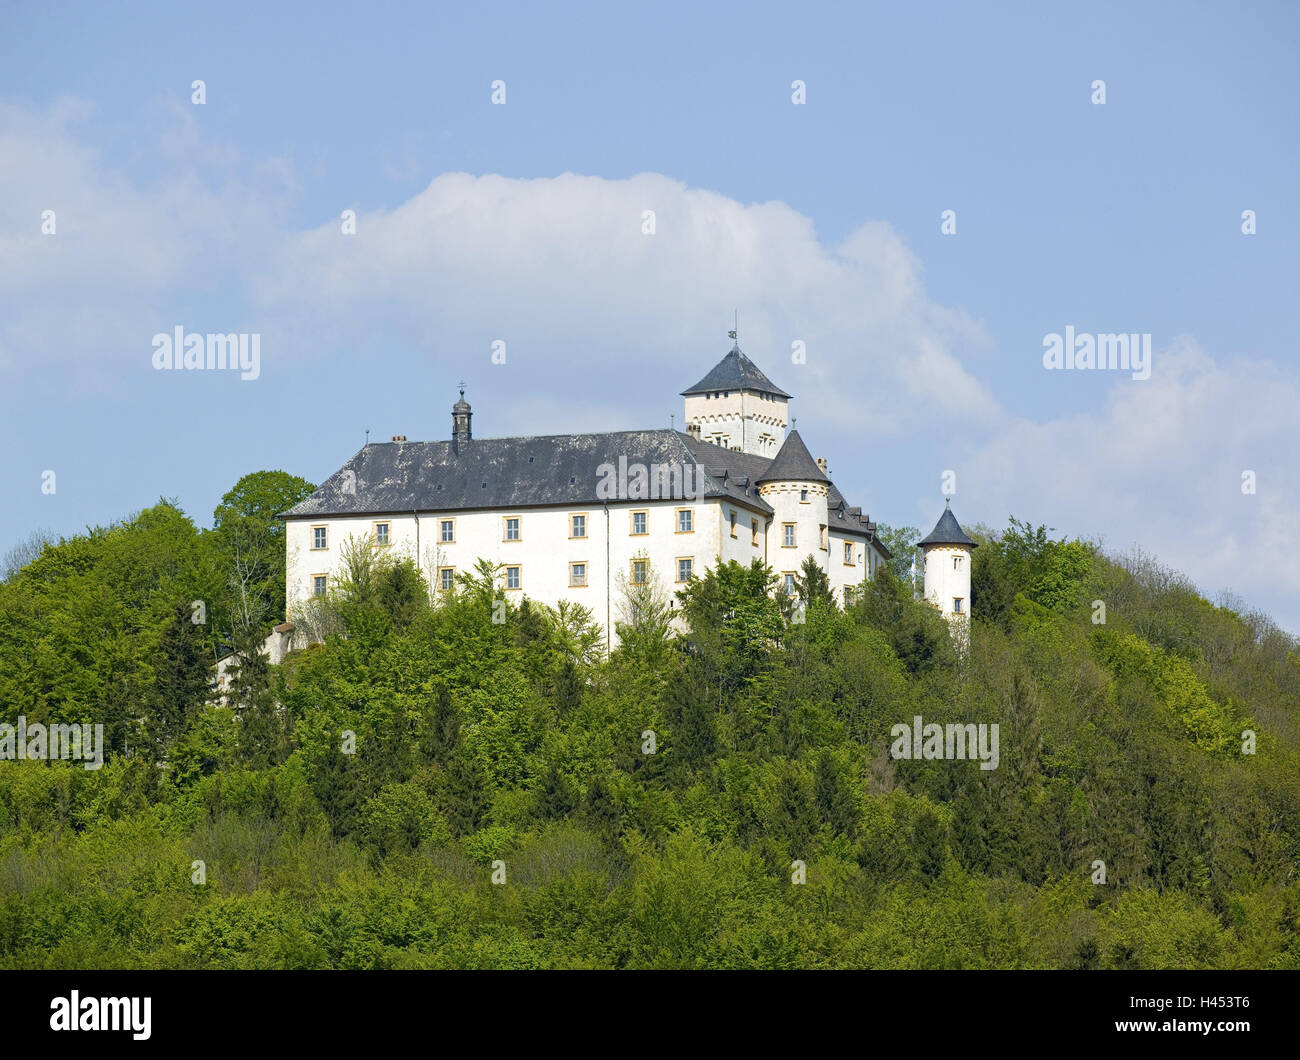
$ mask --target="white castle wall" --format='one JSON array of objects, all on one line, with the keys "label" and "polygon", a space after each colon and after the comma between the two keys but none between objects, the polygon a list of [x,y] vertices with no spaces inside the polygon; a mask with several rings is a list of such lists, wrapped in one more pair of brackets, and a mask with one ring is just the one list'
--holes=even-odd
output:
[{"label": "white castle wall", "polygon": [[[937,607],[951,626],[959,644],[964,647],[968,644],[970,612],[970,589],[972,554],[968,547],[956,545],[927,546],[925,553],[924,598]],[[961,602],[960,614],[955,610],[954,602],[958,598]]]},{"label": "white castle wall", "polygon": [[[458,574],[473,569],[478,558],[520,567],[520,589],[508,591],[553,605],[566,598],[587,606],[602,627],[619,619],[620,573],[630,578],[632,559],[644,555],[670,594],[680,588],[677,559],[691,558],[697,575],[720,561],[734,559],[745,564],[764,555],[763,515],[722,499],[697,501],[631,501],[570,507],[525,508],[288,520],[286,530],[286,609],[291,620],[298,605],[312,597],[314,575],[326,575],[332,585],[339,575],[344,547],[349,536],[374,538],[376,523],[389,523],[389,548],[394,554],[414,559],[431,585],[439,585],[439,569],[450,567]],[[587,566],[587,585],[578,587],[570,583],[570,563],[583,561]],[[570,537],[570,517],[577,513],[587,516],[587,537]],[[520,518],[520,540],[505,541],[505,517]],[[633,535],[632,512],[647,512],[647,534]],[[678,509],[693,511],[693,531],[678,532]],[[441,542],[441,521],[454,520],[455,542]],[[313,549],[313,531],[318,525],[326,528],[326,549]],[[750,518],[758,519],[760,530],[757,546],[751,541]],[[730,510],[737,511],[737,537],[730,537]]]}]

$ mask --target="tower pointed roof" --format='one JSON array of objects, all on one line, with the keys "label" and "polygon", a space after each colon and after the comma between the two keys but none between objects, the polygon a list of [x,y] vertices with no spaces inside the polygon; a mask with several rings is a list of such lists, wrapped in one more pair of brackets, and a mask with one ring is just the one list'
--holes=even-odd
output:
[{"label": "tower pointed roof", "polygon": [[800,481],[829,482],[828,478],[818,465],[803,442],[797,430],[792,430],[787,436],[781,448],[768,466],[756,480],[756,484],[774,481]]},{"label": "tower pointed roof", "polygon": [[787,399],[791,396],[773,383],[740,349],[737,341],[719,363],[695,385],[681,392],[683,396],[716,391],[743,390],[752,390]]},{"label": "tower pointed roof", "polygon": [[918,542],[918,546],[960,545],[972,548],[978,547],[978,543],[973,540],[964,532],[950,509],[950,503],[946,502],[945,509],[931,533]]}]

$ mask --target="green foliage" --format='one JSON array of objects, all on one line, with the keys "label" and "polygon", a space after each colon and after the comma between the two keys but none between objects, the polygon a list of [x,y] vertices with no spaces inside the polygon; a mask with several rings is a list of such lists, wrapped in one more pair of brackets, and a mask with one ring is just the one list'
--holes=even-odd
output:
[{"label": "green foliage", "polygon": [[[732,563],[699,572],[671,608],[661,590],[625,584],[618,649],[604,657],[604,632],[584,608],[515,600],[490,560],[462,573],[454,592],[431,594],[416,565],[363,541],[348,546],[345,574],[316,612],[322,641],[271,667],[258,651],[276,591],[274,566],[254,562],[274,516],[306,485],[274,474],[247,478],[222,502],[216,531],[200,531],[166,501],[119,525],[32,549],[0,588],[0,706],[4,719],[104,721],[109,751],[99,771],[74,762],[0,761],[0,967],[315,968],[1300,968],[1300,648],[1264,619],[1200,600],[1182,580],[1140,556],[1114,560],[1016,521],[976,549],[970,651],[957,658],[944,620],[888,568],[841,611],[815,562],[800,572],[801,621],[785,607],[770,569]],[[889,730],[918,716],[936,724],[998,724],[1000,763],[891,758]],[[224,701],[210,702],[206,673],[219,648],[243,659]],[[1244,729],[1257,732],[1256,754],[1242,754]],[[194,600],[208,601],[207,622],[192,622]],[[899,558],[909,531],[890,532]]]}]

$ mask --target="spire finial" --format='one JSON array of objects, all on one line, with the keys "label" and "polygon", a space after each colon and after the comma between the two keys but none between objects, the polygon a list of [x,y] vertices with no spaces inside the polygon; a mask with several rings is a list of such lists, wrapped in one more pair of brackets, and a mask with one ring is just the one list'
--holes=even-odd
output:
[{"label": "spire finial", "polygon": [[463,399],[464,396],[465,386],[466,385],[463,379],[459,381],[459,389],[460,397]]},{"label": "spire finial", "polygon": [[738,310],[733,310],[734,318],[734,322],[733,329],[728,332],[729,337],[733,339],[733,349],[739,349],[738,342]]}]

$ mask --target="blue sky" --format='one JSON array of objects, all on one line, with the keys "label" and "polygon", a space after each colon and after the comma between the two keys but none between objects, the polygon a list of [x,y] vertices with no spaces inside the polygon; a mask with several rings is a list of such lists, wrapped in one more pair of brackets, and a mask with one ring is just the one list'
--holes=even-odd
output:
[{"label": "blue sky", "polygon": [[[884,522],[928,527],[941,512],[940,474],[958,472],[954,510],[965,522],[1003,525],[1010,513],[1125,550],[1136,545],[1184,571],[1211,597],[1226,589],[1300,632],[1299,483],[1293,456],[1300,373],[1291,323],[1296,301],[1300,9],[1288,4],[890,5],[446,5],[126,5],[119,9],[43,3],[9,5],[0,16],[0,434],[5,449],[0,549],[40,527],[68,534],[174,495],[199,523],[242,473],[277,466],[320,482],[370,436],[445,437],[457,379],[465,378],[481,435],[681,425],[681,391],[725,353],[733,308],[746,352],[794,397],[801,432],[847,494]],[[263,346],[260,378],[153,370],[151,337],[181,325],[191,331],[258,332]],[[1043,336],[1065,330],[1151,334],[1152,377],[1043,370]],[[342,210],[357,211],[357,236],[340,233]],[[956,210],[957,234],[940,234],[942,211]],[[806,343],[808,364],[791,364],[791,342]],[[641,233],[642,210],[656,211],[656,234]],[[57,493],[41,493],[42,471],[57,472]],[[508,343],[505,366],[489,360],[496,339]],[[191,103],[193,80],[206,81],[207,103]],[[41,212],[53,209],[58,231],[42,235]],[[489,100],[495,79],[506,82],[506,105]],[[1245,209],[1256,211],[1257,234],[1240,231]],[[1256,493],[1241,493],[1242,471],[1256,472]],[[794,80],[806,83],[806,104],[790,102]],[[1096,79],[1106,81],[1106,104],[1090,102]]]}]

